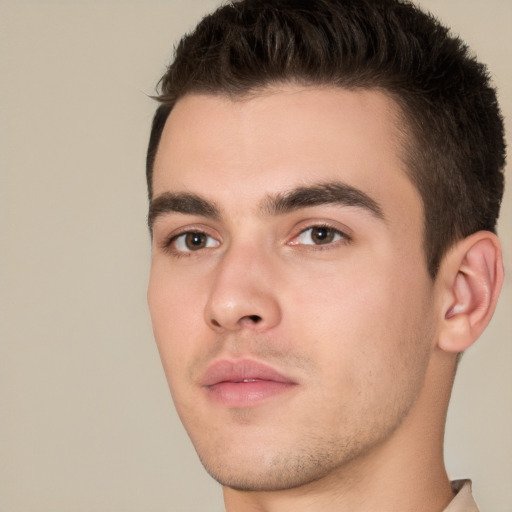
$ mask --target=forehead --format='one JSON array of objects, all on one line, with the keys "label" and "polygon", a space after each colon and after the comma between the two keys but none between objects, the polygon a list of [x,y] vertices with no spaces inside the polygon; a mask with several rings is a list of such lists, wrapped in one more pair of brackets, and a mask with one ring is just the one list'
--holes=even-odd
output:
[{"label": "forehead", "polygon": [[303,87],[289,85],[265,90],[262,94],[234,100],[222,95],[190,95],[179,100],[166,122],[155,161],[153,184],[154,197],[169,191],[189,191],[212,197],[217,201],[233,204],[238,203],[239,208],[260,200],[266,194],[272,194],[313,183],[339,181],[358,188],[372,196],[395,201],[397,209],[408,210],[407,202],[400,203],[400,196],[405,192],[419,204],[420,200],[405,171],[402,155],[403,151],[398,126],[400,112],[395,102],[384,93],[374,90],[349,90],[334,88]]}]

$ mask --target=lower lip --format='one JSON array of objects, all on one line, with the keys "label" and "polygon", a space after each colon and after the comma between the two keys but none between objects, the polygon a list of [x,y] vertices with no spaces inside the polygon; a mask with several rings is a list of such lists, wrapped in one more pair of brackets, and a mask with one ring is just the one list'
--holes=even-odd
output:
[{"label": "lower lip", "polygon": [[229,407],[237,408],[254,406],[269,398],[279,395],[291,389],[295,384],[287,382],[282,382],[262,380],[245,382],[223,382],[210,386],[206,387],[209,397],[216,402]]}]

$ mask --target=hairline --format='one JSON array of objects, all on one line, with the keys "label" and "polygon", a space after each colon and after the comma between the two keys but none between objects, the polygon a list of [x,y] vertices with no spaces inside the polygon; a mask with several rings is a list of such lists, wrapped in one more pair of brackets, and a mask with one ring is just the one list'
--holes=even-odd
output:
[{"label": "hairline", "polygon": [[[421,193],[416,183],[411,176],[415,152],[420,148],[418,139],[414,132],[413,124],[407,111],[407,103],[403,96],[383,85],[369,83],[365,84],[349,86],[321,81],[317,82],[293,76],[287,79],[266,83],[260,86],[250,87],[240,91],[229,91],[221,88],[211,89],[193,87],[179,96],[170,104],[158,96],[153,98],[161,103],[159,108],[168,108],[165,120],[158,134],[158,139],[155,145],[153,159],[147,170],[148,182],[148,192],[149,200],[153,199],[153,181],[154,165],[163,132],[168,119],[174,109],[179,102],[191,96],[207,96],[225,98],[231,101],[242,103],[254,99],[284,92],[281,88],[287,86],[299,86],[307,89],[357,91],[374,91],[382,94],[390,99],[395,108],[389,111],[393,116],[393,124],[396,128],[397,146],[404,152],[399,155],[408,176],[417,190]],[[408,129],[408,133],[403,129],[402,122]]]}]

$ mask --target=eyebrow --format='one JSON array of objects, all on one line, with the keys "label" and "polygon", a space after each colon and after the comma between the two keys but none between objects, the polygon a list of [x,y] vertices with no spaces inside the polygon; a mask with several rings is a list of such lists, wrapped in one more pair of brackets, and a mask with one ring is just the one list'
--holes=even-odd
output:
[{"label": "eyebrow", "polygon": [[299,187],[292,190],[275,195],[265,199],[262,205],[262,210],[269,215],[275,215],[287,213],[305,208],[323,205],[331,205],[352,206],[366,210],[379,219],[384,220],[384,215],[381,206],[373,199],[361,190],[346,184],[338,182],[330,182],[308,186]]},{"label": "eyebrow", "polygon": [[176,213],[194,215],[208,217],[217,220],[220,218],[220,212],[217,206],[213,203],[195,194],[189,193],[176,193],[166,192],[151,200],[149,208],[148,219],[148,225],[151,232],[155,222],[158,217],[168,213]]},{"label": "eyebrow", "polygon": [[[265,198],[260,205],[260,211],[265,215],[279,215],[310,207],[325,205],[334,205],[351,206],[364,209],[377,218],[384,220],[384,215],[381,207],[375,200],[361,190],[346,184],[337,182],[330,182],[300,187]],[[220,209],[212,202],[196,194],[183,192],[179,193],[166,192],[151,200],[148,215],[148,225],[151,232],[156,219],[160,216],[170,213],[177,213],[201,216],[217,220],[221,218]]]}]

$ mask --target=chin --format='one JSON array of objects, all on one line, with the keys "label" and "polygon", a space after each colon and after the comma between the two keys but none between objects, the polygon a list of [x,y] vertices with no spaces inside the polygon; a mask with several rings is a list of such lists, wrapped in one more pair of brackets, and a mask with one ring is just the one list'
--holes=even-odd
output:
[{"label": "chin", "polygon": [[280,491],[300,487],[320,479],[325,475],[325,471],[319,471],[320,467],[313,472],[309,469],[303,468],[299,465],[292,466],[280,465],[280,467],[268,468],[260,468],[248,467],[246,463],[243,467],[233,467],[213,468],[209,465],[204,463],[203,464],[208,473],[221,485],[238,491],[251,492],[263,492]]},{"label": "chin", "polygon": [[322,479],[334,472],[352,458],[350,453],[343,453],[339,450],[335,454],[332,450],[313,450],[303,451],[299,453],[284,449],[271,451],[267,448],[255,452],[245,453],[241,450],[232,451],[228,449],[220,453],[220,449],[206,454],[197,451],[201,462],[210,476],[223,486],[239,491],[265,492],[291,489],[307,485]]}]

